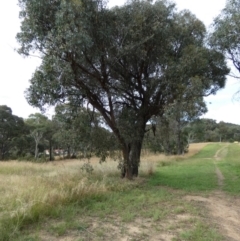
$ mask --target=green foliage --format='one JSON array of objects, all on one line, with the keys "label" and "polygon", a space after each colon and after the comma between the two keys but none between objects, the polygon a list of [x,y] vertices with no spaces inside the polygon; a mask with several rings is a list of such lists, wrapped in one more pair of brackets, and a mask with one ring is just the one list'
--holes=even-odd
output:
[{"label": "green foliage", "polygon": [[170,105],[163,115],[160,117],[156,117],[151,119],[152,125],[152,132],[154,133],[148,132],[145,136],[145,146],[151,150],[155,152],[163,152],[168,155],[171,154],[183,154],[188,151],[188,147],[193,137],[188,127],[189,123],[195,120],[200,116],[207,111],[206,106],[202,98],[195,98],[194,101],[190,102],[187,101],[187,95],[174,103],[175,104]]},{"label": "green foliage", "polygon": [[86,162],[86,164],[85,162],[81,168],[81,170],[86,172],[90,174],[93,174],[91,173],[95,170],[94,169],[90,163],[88,162]]},{"label": "green foliage", "polygon": [[215,50],[208,48],[204,41],[206,32],[203,23],[188,11],[177,12],[174,5],[167,1],[130,1],[123,6],[109,9],[103,0],[97,1],[93,0],[57,1],[45,0],[18,0],[21,8],[20,16],[22,20],[21,25],[21,32],[17,34],[17,39],[20,44],[19,54],[28,55],[35,51],[39,51],[43,60],[41,65],[35,72],[31,80],[31,85],[26,92],[26,98],[30,104],[43,109],[48,104],[52,105],[62,102],[75,106],[89,105],[100,113],[106,124],[112,131],[122,149],[127,173],[130,173],[132,166],[136,169],[139,163],[140,155],[146,124],[153,116],[161,116],[170,105],[185,96],[189,103],[197,96],[204,96],[214,93],[225,86],[225,75],[229,72],[222,54]]},{"label": "green foliage", "polygon": [[213,25],[213,30],[210,36],[210,44],[219,50],[221,50],[226,56],[233,64],[239,73],[240,71],[240,43],[239,39],[240,31],[240,0],[227,0],[225,8],[222,11],[217,18],[215,18]]},{"label": "green foliage", "polygon": [[56,132],[54,134],[54,140],[63,151],[67,153],[67,157],[76,156],[86,158],[91,158],[92,155],[97,155],[103,162],[110,154],[110,153],[115,151],[117,146],[116,141],[113,135],[105,128],[101,127],[102,123],[101,119],[99,115],[96,111],[87,109],[83,107],[73,107],[69,105],[65,104],[66,105],[57,105],[55,109],[56,114],[53,118],[53,122],[57,128]]},{"label": "green foliage", "polygon": [[222,122],[222,121],[218,123],[214,120],[212,119],[206,119],[202,118],[204,119],[199,119],[189,123],[188,124],[186,128],[187,133],[192,133],[192,138],[193,142],[227,142],[240,141],[240,125]]},{"label": "green foliage", "polygon": [[[23,148],[24,144],[24,139],[21,136],[26,133],[26,130],[23,119],[19,117],[12,114],[12,109],[6,106],[0,106],[0,160],[2,160],[13,157],[17,157],[15,156],[22,153],[22,151],[20,145],[21,144]],[[21,142],[23,139],[22,143]]]}]

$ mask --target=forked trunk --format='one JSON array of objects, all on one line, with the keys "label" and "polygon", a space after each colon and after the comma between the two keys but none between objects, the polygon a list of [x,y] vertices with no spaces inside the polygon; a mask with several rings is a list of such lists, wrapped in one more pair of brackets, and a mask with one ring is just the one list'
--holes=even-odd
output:
[{"label": "forked trunk", "polygon": [[123,149],[124,164],[122,170],[122,178],[126,177],[127,178],[131,180],[133,177],[137,177],[138,175],[138,171],[140,163],[140,158],[142,145],[142,141],[133,141],[132,143],[128,145],[128,147]]}]

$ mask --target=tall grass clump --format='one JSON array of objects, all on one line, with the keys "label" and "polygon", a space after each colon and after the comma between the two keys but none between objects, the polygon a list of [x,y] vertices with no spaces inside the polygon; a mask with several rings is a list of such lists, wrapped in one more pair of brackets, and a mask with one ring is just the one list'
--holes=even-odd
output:
[{"label": "tall grass clump", "polygon": [[[0,202],[0,240],[4,241],[12,239],[12,236],[17,235],[20,229],[29,224],[35,223],[41,220],[45,217],[57,216],[62,206],[72,203],[79,203],[85,199],[106,193],[108,189],[105,182],[96,177],[93,181],[88,174],[84,174],[80,169],[80,165],[76,168],[60,166],[47,165],[41,166],[41,164],[30,165],[26,162],[25,170],[22,169],[24,162],[18,163],[14,162],[4,166],[1,168],[0,181],[0,193],[1,197]],[[38,172],[38,167],[40,171]]]},{"label": "tall grass clump", "polygon": [[[61,213],[62,208],[71,205],[84,205],[92,200],[106,196],[106,194],[113,191],[117,192],[131,189],[135,182],[130,182],[120,179],[120,173],[117,167],[117,162],[109,162],[101,164],[93,160],[91,164],[93,167],[93,172],[89,173],[83,171],[83,166],[84,162],[75,160],[67,162],[63,161],[42,164],[25,162],[9,162],[2,165],[0,171],[0,241],[9,241],[19,234],[20,230],[29,225],[43,221],[47,217],[57,218]],[[153,165],[143,162],[140,170],[141,176],[152,174],[153,170]]]}]

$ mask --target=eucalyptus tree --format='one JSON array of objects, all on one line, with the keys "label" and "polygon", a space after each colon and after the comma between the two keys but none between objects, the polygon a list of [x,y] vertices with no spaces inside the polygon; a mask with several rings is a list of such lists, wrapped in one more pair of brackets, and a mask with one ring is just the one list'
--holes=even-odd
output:
[{"label": "eucalyptus tree", "polygon": [[34,52],[39,53],[43,63],[35,72],[31,80],[31,85],[26,92],[26,98],[31,105],[43,108],[47,104],[53,105],[60,102],[66,102],[74,106],[89,104],[99,112],[116,137],[123,153],[124,167],[123,176],[130,178],[138,173],[138,169],[142,144],[145,132],[146,123],[154,116],[162,115],[169,104],[173,103],[178,97],[184,95],[186,89],[192,89],[192,95],[205,96],[214,93],[225,85],[225,75],[229,72],[222,54],[209,48],[203,43],[206,32],[203,23],[187,11],[177,13],[173,3],[166,1],[145,1],[136,0],[128,1],[123,7],[108,8],[105,0],[19,0],[21,23],[21,32],[16,35],[20,44],[19,53],[27,56]]},{"label": "eucalyptus tree", "polygon": [[207,112],[207,108],[203,98],[196,97],[198,98],[192,98],[191,101],[185,101],[184,99],[176,101],[177,102],[173,104],[170,112],[168,112],[168,118],[170,122],[175,122],[175,128],[173,128],[176,139],[176,153],[179,154],[183,154],[187,149],[189,144],[188,139],[187,137],[189,133],[187,131],[186,126],[191,122],[199,118],[199,117]]},{"label": "eucalyptus tree", "polygon": [[[45,134],[49,131],[48,126],[49,119],[45,116],[44,115],[39,113],[37,113],[29,115],[28,119],[25,120],[25,122],[29,128],[30,130],[30,136],[34,139],[35,145],[35,147],[34,156],[36,160],[38,158],[39,150],[39,145],[40,143],[43,139]],[[50,152],[50,156],[51,158],[51,154]],[[51,153],[51,150],[50,151]]]},{"label": "eucalyptus tree", "polygon": [[210,35],[210,44],[216,48],[224,53],[228,60],[230,60],[239,73],[240,71],[240,38],[239,40],[240,32],[240,0],[227,0],[225,8],[221,12],[218,17],[215,18],[213,25],[213,29]]}]

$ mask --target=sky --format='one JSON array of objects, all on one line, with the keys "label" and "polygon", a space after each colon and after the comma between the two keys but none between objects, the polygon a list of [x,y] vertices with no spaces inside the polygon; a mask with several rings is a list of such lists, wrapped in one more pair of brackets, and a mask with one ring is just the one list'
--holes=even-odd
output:
[{"label": "sky", "polygon": [[[1,31],[0,46],[0,105],[6,105],[10,107],[15,115],[26,118],[31,114],[39,111],[39,110],[30,106],[25,99],[24,92],[29,87],[29,80],[37,67],[41,64],[41,60],[33,57],[23,58],[14,50],[19,46],[15,39],[16,34],[20,31],[20,26],[19,13],[18,0],[8,0],[0,2],[0,27]],[[202,117],[209,118],[216,120],[217,122],[222,121],[231,123],[240,124],[240,101],[234,100],[234,95],[240,88],[240,80],[228,77],[225,89],[220,90],[216,95],[213,95],[205,99],[208,107],[209,112]],[[225,0],[175,0],[178,10],[188,9],[208,27],[212,22],[214,18],[218,15],[225,5]],[[124,4],[125,0],[109,0],[109,7]],[[46,114],[51,115],[51,110]]]}]

